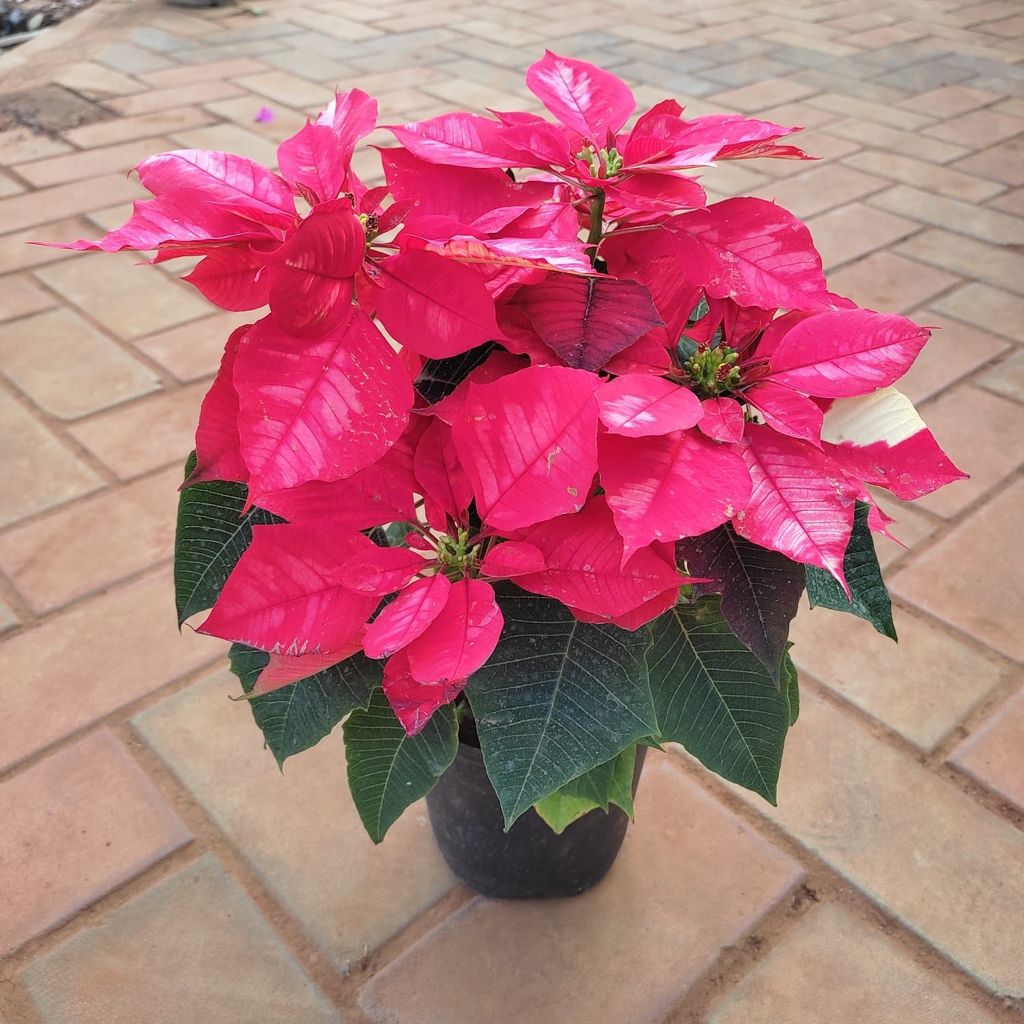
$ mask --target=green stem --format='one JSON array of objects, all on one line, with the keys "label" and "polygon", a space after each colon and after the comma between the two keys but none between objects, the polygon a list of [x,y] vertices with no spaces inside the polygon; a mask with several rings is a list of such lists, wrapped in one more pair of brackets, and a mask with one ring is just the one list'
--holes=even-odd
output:
[{"label": "green stem", "polygon": [[589,257],[592,264],[596,266],[598,246],[602,238],[604,206],[606,197],[603,189],[596,189],[593,195],[590,206],[590,227],[586,245],[589,252]]}]

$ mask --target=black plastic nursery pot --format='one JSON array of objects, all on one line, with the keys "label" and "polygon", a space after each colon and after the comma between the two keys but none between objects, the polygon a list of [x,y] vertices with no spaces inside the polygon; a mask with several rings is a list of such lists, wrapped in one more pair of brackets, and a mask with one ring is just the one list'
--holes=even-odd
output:
[{"label": "black plastic nursery pot", "polygon": [[[448,865],[461,881],[480,894],[493,898],[528,899],[575,896],[598,884],[612,866],[623,843],[629,819],[621,809],[613,805],[607,813],[599,809],[592,810],[568,826],[561,834],[555,834],[531,807],[505,832],[500,804],[488,778],[480,748],[462,740],[455,760],[427,797],[428,812],[435,839]],[[646,748],[638,746],[633,781],[634,795],[638,784]]]}]

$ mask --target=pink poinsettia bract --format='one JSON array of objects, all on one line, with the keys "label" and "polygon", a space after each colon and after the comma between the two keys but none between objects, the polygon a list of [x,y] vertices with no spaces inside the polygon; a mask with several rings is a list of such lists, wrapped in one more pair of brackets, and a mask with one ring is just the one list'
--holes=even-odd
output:
[{"label": "pink poinsettia bract", "polygon": [[961,477],[895,384],[917,358],[930,332],[902,316],[864,309],[830,292],[808,230],[795,216],[768,200],[740,197],[710,204],[698,177],[729,159],[808,159],[789,139],[798,129],[735,115],[688,118],[673,99],[638,115],[627,84],[592,65],[547,53],[527,72],[526,83],[550,116],[526,112],[454,113],[388,128],[397,145],[380,149],[383,183],[369,188],[351,167],[355,146],[378,128],[376,102],[357,89],[343,94],[278,149],[277,172],[234,154],[181,150],[145,159],[136,170],[151,194],[118,230],[71,248],[146,251],[156,262],[180,256],[201,257],[186,280],[221,309],[260,311],[233,335],[202,408],[190,481],[233,481],[247,487],[247,504],[281,519],[258,526],[199,631],[270,652],[254,691],[262,694],[355,656],[385,659],[383,691],[412,735],[489,660],[502,634],[501,586],[561,601],[578,619],[636,630],[674,605],[682,587],[705,581],[689,576],[676,544],[728,525],[744,541],[829,573],[845,589],[844,562],[858,500],[872,505],[871,527],[888,529],[868,487],[911,500]]}]

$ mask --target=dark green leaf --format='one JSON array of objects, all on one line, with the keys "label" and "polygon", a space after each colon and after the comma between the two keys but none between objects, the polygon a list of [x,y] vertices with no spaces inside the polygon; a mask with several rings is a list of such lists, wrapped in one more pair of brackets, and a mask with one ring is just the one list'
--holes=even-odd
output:
[{"label": "dark green leaf", "polygon": [[684,558],[691,575],[714,579],[715,583],[695,585],[697,595],[722,594],[721,610],[735,634],[768,668],[775,682],[780,681],[781,662],[791,622],[796,613],[805,584],[803,567],[781,554],[756,545],[738,535],[729,523],[707,533],[678,541],[677,552]]},{"label": "dark green leaf", "polygon": [[454,704],[442,706],[433,713],[423,730],[417,736],[409,737],[393,712],[382,690],[378,689],[374,693],[366,709],[353,711],[343,726],[349,785],[357,810],[368,833],[375,843],[381,842],[390,827],[410,805],[427,794],[455,758],[458,747],[458,730]]},{"label": "dark green leaf", "polygon": [[817,606],[850,613],[870,622],[878,632],[894,640],[898,639],[892,617],[891,601],[881,573],[868,520],[870,505],[857,501],[853,531],[844,558],[844,573],[851,592],[852,602],[848,599],[837,581],[828,573],[816,567],[805,566],[808,596],[811,609]]},{"label": "dark green leaf", "polygon": [[395,547],[402,546],[406,537],[413,528],[412,523],[402,522],[394,522],[380,526],[374,527],[366,531],[367,536],[377,545],[383,547]]},{"label": "dark green leaf", "polygon": [[633,791],[632,787],[636,756],[636,744],[630,744],[618,756],[571,781],[558,790],[534,805],[535,810],[556,834],[560,834],[568,825],[593,809],[600,809],[607,812],[612,804],[620,807],[631,819],[633,815]]},{"label": "dark green leaf", "polygon": [[453,391],[473,369],[482,364],[496,347],[495,342],[487,342],[459,355],[441,359],[432,359],[425,362],[415,384],[416,389],[429,403],[436,403]]},{"label": "dark green leaf", "polygon": [[[283,522],[278,516],[254,507],[242,516],[248,490],[244,484],[225,482],[203,482],[188,487],[180,493],[174,551],[174,583],[179,626],[194,614],[212,607],[232,570],[252,540],[252,526]],[[194,452],[186,466],[186,477],[194,463]]]},{"label": "dark green leaf", "polygon": [[679,339],[677,343],[677,355],[680,363],[683,363],[694,356],[699,349],[698,343],[684,334]]},{"label": "dark green leaf", "polygon": [[[375,687],[380,686],[383,672],[382,664],[359,653],[308,678],[249,700],[255,721],[262,731],[267,745],[281,767],[287,758],[313,746],[329,733],[349,712],[366,706]],[[269,656],[264,652],[236,643],[230,649],[231,670],[238,676],[246,693],[250,693]]]},{"label": "dark green leaf", "polygon": [[783,658],[783,687],[786,693],[789,712],[789,725],[793,726],[798,720],[800,706],[799,683],[797,669],[790,655],[788,648],[793,645],[789,644]]},{"label": "dark green leaf", "polygon": [[500,642],[487,664],[470,679],[466,690],[475,718],[487,771],[501,803],[507,828],[527,809],[574,778],[614,757],[627,745],[653,733],[655,724],[644,654],[649,639],[643,631],[629,632],[613,626],[581,623],[563,605],[553,599],[528,595],[509,583],[498,588],[505,624]]},{"label": "dark green leaf", "polygon": [[651,626],[654,642],[648,653],[651,685],[662,742],[677,741],[712,771],[775,802],[778,775],[790,714],[787,692],[777,687],[762,663],[736,637],[721,614],[717,598],[705,598],[693,605],[680,605],[658,618]]}]

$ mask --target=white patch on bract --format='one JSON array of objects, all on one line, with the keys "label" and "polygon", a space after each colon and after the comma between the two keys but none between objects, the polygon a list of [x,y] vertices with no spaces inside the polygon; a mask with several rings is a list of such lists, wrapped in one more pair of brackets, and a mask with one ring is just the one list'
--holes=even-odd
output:
[{"label": "white patch on bract", "polygon": [[909,399],[895,388],[887,387],[864,396],[835,400],[825,415],[822,430],[822,440],[834,444],[851,443],[858,446],[864,446],[883,441],[892,447],[906,440],[925,428],[925,424]]}]

